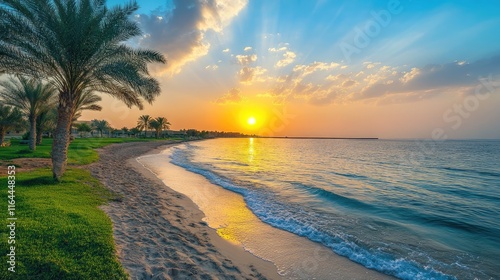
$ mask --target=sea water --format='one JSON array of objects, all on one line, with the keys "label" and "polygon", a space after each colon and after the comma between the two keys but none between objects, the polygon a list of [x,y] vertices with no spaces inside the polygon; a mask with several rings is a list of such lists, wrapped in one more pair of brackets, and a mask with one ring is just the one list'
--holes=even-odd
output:
[{"label": "sea water", "polygon": [[212,183],[242,196],[247,208],[264,223],[315,242],[337,254],[370,269],[403,279],[500,279],[500,141],[461,141],[427,142],[408,140],[264,139],[260,138],[220,139],[187,143],[174,148],[168,156],[173,164],[203,176]]}]

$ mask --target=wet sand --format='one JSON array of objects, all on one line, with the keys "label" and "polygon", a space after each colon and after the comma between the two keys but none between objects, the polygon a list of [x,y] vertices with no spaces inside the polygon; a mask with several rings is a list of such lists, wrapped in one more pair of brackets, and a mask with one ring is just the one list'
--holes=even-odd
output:
[{"label": "wet sand", "polygon": [[192,201],[185,196],[165,186],[162,181],[138,163],[135,158],[145,154],[158,153],[175,143],[163,142],[142,142],[111,145],[99,150],[100,159],[86,168],[109,189],[120,197],[102,208],[112,220],[115,241],[118,257],[131,279],[283,279],[277,273],[276,267],[271,263],[258,258],[241,248],[223,239],[201,219],[205,216]]}]

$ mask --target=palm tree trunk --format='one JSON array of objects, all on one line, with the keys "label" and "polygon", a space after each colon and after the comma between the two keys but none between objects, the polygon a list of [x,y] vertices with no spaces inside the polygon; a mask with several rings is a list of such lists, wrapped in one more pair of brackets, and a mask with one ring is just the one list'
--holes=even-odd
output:
[{"label": "palm tree trunk", "polygon": [[60,94],[60,101],[58,109],[58,115],[56,128],[54,132],[53,138],[52,154],[53,176],[56,181],[60,181],[66,169],[67,161],[67,153],[70,141],[70,128],[72,120],[73,114],[73,103],[67,95],[69,95],[68,94]]},{"label": "palm tree trunk", "polygon": [[36,132],[36,145],[41,145],[42,143],[43,133],[41,125],[40,126],[38,122],[37,121]]},{"label": "palm tree trunk", "polygon": [[36,149],[36,118],[34,114],[30,114],[29,119],[30,124],[29,143],[29,148],[31,151],[35,151]]},{"label": "palm tree trunk", "polygon": [[2,128],[0,125],[0,146],[2,146],[4,142],[6,132],[3,126]]},{"label": "palm tree trunk", "polygon": [[36,120],[36,145],[41,145],[42,143],[43,134],[42,127],[42,121],[46,113],[43,113],[39,115]]}]

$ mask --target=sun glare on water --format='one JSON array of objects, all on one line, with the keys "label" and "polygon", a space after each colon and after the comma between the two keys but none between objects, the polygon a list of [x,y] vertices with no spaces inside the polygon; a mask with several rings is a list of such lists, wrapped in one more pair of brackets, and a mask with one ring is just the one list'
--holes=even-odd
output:
[{"label": "sun glare on water", "polygon": [[247,123],[252,126],[256,124],[256,119],[254,117],[250,117],[249,119],[248,117]]}]

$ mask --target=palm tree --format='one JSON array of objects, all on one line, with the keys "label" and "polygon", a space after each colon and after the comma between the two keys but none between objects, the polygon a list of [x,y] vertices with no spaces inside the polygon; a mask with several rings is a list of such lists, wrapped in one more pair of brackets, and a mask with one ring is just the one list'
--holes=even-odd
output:
[{"label": "palm tree", "polygon": [[99,120],[95,119],[91,121],[91,127],[96,130],[100,133],[100,137],[102,137],[103,131],[111,129],[109,123],[105,120]]},{"label": "palm tree", "polygon": [[64,1],[56,0],[35,1],[3,0],[0,6],[0,30],[9,31],[0,33],[0,72],[41,77],[54,84],[59,96],[58,114],[52,150],[53,176],[56,180],[60,180],[66,168],[71,123],[76,109],[76,104],[82,94],[94,91],[108,94],[121,100],[129,107],[136,106],[143,109],[143,99],[151,104],[160,93],[159,82],[149,75],[147,64],[154,62],[165,63],[165,58],[160,53],[150,50],[134,49],[124,44],[130,39],[142,34],[137,22],[132,19],[132,15],[139,9],[135,1],[108,9],[105,0],[68,0]]},{"label": "palm tree", "polygon": [[121,130],[123,133],[124,134],[128,136],[129,136],[129,129],[127,127],[123,127],[122,129],[121,127]]},{"label": "palm tree", "polygon": [[4,88],[3,93],[3,99],[5,104],[13,106],[21,110],[27,117],[30,125],[29,140],[29,150],[36,151],[36,137],[37,139],[36,130],[36,120],[40,114],[49,110],[54,103],[53,98],[55,94],[54,88],[50,84],[45,84],[40,81],[23,77],[18,77],[18,79],[12,78],[6,81],[0,82],[0,86]]},{"label": "palm tree", "polygon": [[79,118],[80,118],[84,110],[101,111],[102,107],[101,106],[96,104],[96,103],[101,101],[103,99],[95,93],[90,91],[86,91],[88,92],[83,93],[76,102],[75,113],[74,111],[73,121],[75,121]]},{"label": "palm tree", "polygon": [[81,124],[77,124],[76,127],[77,131],[80,132],[80,137],[83,138],[85,132],[91,132],[92,128],[86,123],[79,123]]},{"label": "palm tree", "polygon": [[0,147],[3,146],[6,132],[10,130],[10,129],[14,129],[20,126],[23,122],[22,118],[22,114],[19,110],[19,109],[8,106],[1,104],[0,105]]},{"label": "palm tree", "polygon": [[159,138],[163,129],[168,129],[170,126],[170,124],[166,118],[162,117],[159,117],[150,122],[151,127],[156,130],[156,138]]},{"label": "palm tree", "polygon": [[145,133],[145,137],[147,137],[147,129],[151,128],[150,124],[153,119],[148,115],[141,115],[139,118],[137,125],[137,128],[142,132],[144,129]]},{"label": "palm tree", "polygon": [[130,130],[130,134],[134,136],[135,137],[137,137],[137,133],[138,134],[142,131],[140,130],[136,127],[135,127],[131,129]]},{"label": "palm tree", "polygon": [[[76,102],[76,106],[74,114],[72,118],[71,125],[71,127],[73,127],[77,128],[79,126],[76,123],[80,117],[81,117],[84,110],[101,111],[102,107],[101,106],[96,104],[98,102],[102,100],[102,98],[94,93],[95,92],[87,92],[87,93],[80,95],[79,99]],[[102,138],[102,134],[101,132],[101,136]]]},{"label": "palm tree", "polygon": [[36,145],[38,145],[42,144],[42,139],[43,133],[48,132],[49,132],[51,135],[54,130],[56,126],[57,116],[57,109],[55,106],[46,111],[47,112],[43,112],[37,117],[36,124],[37,128],[36,129]]}]

